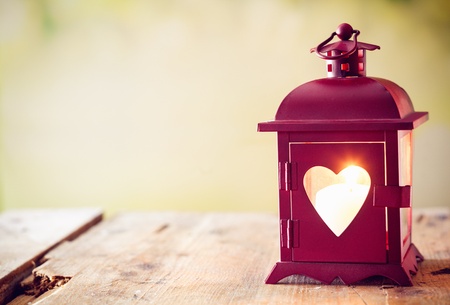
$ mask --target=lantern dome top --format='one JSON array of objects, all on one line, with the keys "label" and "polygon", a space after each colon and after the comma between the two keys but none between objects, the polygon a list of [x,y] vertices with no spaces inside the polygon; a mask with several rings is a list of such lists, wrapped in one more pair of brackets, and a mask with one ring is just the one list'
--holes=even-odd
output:
[{"label": "lantern dome top", "polygon": [[327,130],[412,130],[428,119],[428,112],[415,112],[411,101],[407,93],[399,86],[391,81],[379,78],[365,77],[354,77],[352,78],[325,78],[312,81],[299,86],[293,90],[285,97],[280,105],[273,121],[259,124],[259,131],[304,131]]},{"label": "lantern dome top", "polygon": [[276,120],[357,120],[401,119],[415,111],[408,95],[401,87],[390,81],[378,78],[360,77],[358,78],[328,78],[311,81],[296,88],[286,96],[279,107],[275,117]]}]

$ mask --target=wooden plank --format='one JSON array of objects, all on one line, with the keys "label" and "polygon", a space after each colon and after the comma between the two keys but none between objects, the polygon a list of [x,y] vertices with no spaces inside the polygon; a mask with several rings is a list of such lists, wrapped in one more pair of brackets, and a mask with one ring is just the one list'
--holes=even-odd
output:
[{"label": "wooden plank", "polygon": [[17,289],[18,284],[27,276],[30,275],[34,267],[39,264],[44,255],[64,240],[71,240],[78,236],[97,223],[102,220],[102,213],[99,209],[88,208],[84,209],[64,209],[56,210],[40,209],[10,210],[0,214],[0,304],[4,304],[8,300],[12,298]]},{"label": "wooden plank", "polygon": [[324,285],[301,276],[291,276],[278,285],[265,285],[264,280],[278,258],[278,219],[276,215],[268,214],[206,213],[126,213],[104,222],[73,242],[65,243],[48,254],[48,261],[34,270],[35,283],[43,283],[61,279],[69,279],[60,287],[49,290],[35,299],[18,299],[10,304],[40,303],[44,304],[269,304],[384,304],[450,304],[450,218],[447,210],[430,213],[421,213],[415,216],[413,241],[422,252],[426,259],[420,266],[418,274],[413,278],[415,287],[398,287],[388,280],[376,278],[362,282],[358,285]]}]

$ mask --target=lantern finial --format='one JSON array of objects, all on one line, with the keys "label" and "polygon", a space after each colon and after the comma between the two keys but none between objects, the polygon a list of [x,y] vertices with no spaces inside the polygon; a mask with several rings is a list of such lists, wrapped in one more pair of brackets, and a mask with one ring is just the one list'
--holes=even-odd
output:
[{"label": "lantern finial", "polygon": [[336,31],[337,36],[342,40],[349,40],[351,37],[353,33],[353,29],[352,26],[347,23],[341,23],[343,24],[339,25]]},{"label": "lantern finial", "polygon": [[[357,38],[360,33],[358,30],[354,30],[352,26],[347,23],[343,23],[338,26],[336,31],[331,34],[331,36],[321,43],[315,48],[311,49],[311,52],[315,52],[319,57],[326,60],[327,66],[328,77],[357,77],[366,76],[365,51],[370,50],[380,49],[380,46],[358,42]],[[327,45],[335,36],[341,39],[341,41]],[[353,41],[349,39],[353,36]]]}]

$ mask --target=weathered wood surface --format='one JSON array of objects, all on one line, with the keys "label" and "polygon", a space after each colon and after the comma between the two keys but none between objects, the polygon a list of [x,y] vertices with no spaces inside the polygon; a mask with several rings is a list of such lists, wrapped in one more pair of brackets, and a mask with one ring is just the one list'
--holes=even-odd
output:
[{"label": "weathered wood surface", "polygon": [[276,285],[265,285],[264,280],[278,258],[278,221],[276,215],[266,214],[209,213],[205,214],[187,213],[124,213],[100,224],[73,242],[67,242],[50,252],[45,263],[34,270],[35,283],[49,282],[53,279],[68,279],[61,287],[52,289],[35,298],[18,298],[12,304],[122,304],[326,304],[450,304],[450,220],[448,212],[421,213],[415,216],[413,241],[422,252],[426,260],[421,264],[418,274],[413,277],[414,287],[399,287],[387,280],[377,278],[363,282],[359,285],[324,285],[299,276],[293,276]]},{"label": "weathered wood surface", "polygon": [[0,214],[0,304],[11,298],[17,287],[24,278],[32,273],[31,272],[39,263],[45,254],[64,240],[71,240],[78,236],[97,223],[102,220],[102,212],[98,209],[71,209],[49,210],[40,209],[12,210]]}]

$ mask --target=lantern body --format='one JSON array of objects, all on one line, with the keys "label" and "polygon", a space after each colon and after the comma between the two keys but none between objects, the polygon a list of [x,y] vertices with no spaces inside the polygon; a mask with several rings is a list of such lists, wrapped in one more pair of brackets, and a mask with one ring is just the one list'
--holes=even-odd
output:
[{"label": "lantern body", "polygon": [[[302,274],[329,284],[337,277],[348,284],[376,275],[388,277],[402,285],[412,285],[411,274],[417,271],[417,259],[424,259],[411,241],[412,130],[427,120],[428,114],[424,112],[415,112],[408,96],[402,88],[387,80],[360,76],[354,77],[334,77],[312,81],[296,88],[283,100],[273,121],[259,123],[258,130],[278,132],[279,205],[280,227],[280,259],[265,282],[273,284],[289,275]],[[360,170],[362,174],[352,182],[345,182],[341,177],[349,166]]]}]

